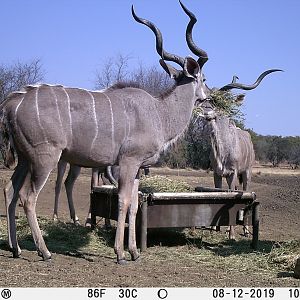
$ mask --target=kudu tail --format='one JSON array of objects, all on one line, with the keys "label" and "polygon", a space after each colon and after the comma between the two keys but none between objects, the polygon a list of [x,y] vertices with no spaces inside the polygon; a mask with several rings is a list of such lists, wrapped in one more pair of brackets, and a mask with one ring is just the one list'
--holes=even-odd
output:
[{"label": "kudu tail", "polygon": [[13,140],[11,135],[9,126],[8,121],[4,113],[3,115],[3,112],[0,121],[0,149],[3,161],[4,166],[13,170],[17,163],[17,157],[16,152],[14,146]]}]

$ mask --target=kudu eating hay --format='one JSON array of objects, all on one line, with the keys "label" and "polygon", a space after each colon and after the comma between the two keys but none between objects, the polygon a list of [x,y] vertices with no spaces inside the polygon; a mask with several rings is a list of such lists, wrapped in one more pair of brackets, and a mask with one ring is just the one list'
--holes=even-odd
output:
[{"label": "kudu eating hay", "polygon": [[[202,106],[204,111],[202,122],[204,122],[204,132],[210,136],[211,151],[210,154],[210,164],[214,174],[214,183],[216,188],[222,188],[222,178],[225,177],[230,190],[237,190],[238,182],[241,183],[244,191],[248,191],[251,180],[252,166],[255,160],[255,155],[253,146],[249,132],[236,127],[234,121],[218,112],[212,101],[208,99],[203,102]],[[246,90],[251,90],[255,88],[260,84],[264,77],[273,72],[282,71],[277,69],[272,69],[264,72],[260,75],[254,84],[250,85],[240,84],[235,81],[239,77],[234,76],[232,83],[227,85],[220,89],[222,91],[227,91],[234,88]],[[229,239],[235,239],[234,226],[230,226],[229,231]],[[245,95],[238,95],[236,101],[243,101]],[[249,232],[247,226],[245,226],[244,231],[245,237]]]},{"label": "kudu eating hay", "polygon": [[[46,246],[40,230],[35,211],[37,198],[50,173],[56,166],[60,158],[72,164],[88,167],[104,167],[110,165],[120,165],[118,219],[114,247],[118,264],[126,263],[124,249],[124,231],[126,215],[129,211],[129,238],[128,247],[132,260],[137,260],[139,255],[136,245],[135,221],[138,205],[138,180],[136,176],[140,167],[151,165],[156,162],[160,154],[181,136],[189,123],[196,100],[204,100],[210,93],[203,80],[202,68],[207,59],[207,53],[197,48],[198,62],[189,56],[185,58],[166,52],[163,48],[161,33],[154,24],[136,16],[132,7],[132,13],[136,21],[146,25],[153,31],[156,37],[156,49],[161,58],[160,63],[163,68],[176,82],[173,90],[161,97],[155,98],[141,89],[128,87],[100,92],[54,85],[43,84],[25,87],[22,91],[11,93],[2,105],[5,117],[4,121],[18,158],[18,163],[14,173],[4,190],[7,215],[9,245],[15,257],[19,257],[21,252],[16,235],[15,210],[18,197],[20,196],[38,253],[45,260],[51,259],[51,255]],[[181,66],[180,71],[169,65],[164,61],[172,61]]]}]

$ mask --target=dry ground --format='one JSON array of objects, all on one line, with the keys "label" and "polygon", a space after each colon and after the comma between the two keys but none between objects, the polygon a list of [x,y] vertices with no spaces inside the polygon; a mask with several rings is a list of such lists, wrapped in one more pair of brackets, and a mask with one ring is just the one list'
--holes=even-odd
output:
[{"label": "dry ground", "polygon": [[[0,196],[0,247],[0,286],[19,286],[48,287],[73,286],[121,287],[129,286],[142,287],[163,286],[172,287],[251,286],[300,286],[300,281],[292,277],[291,267],[298,251],[294,246],[300,245],[300,217],[300,173],[296,171],[267,168],[255,168],[252,187],[261,203],[260,247],[256,253],[250,252],[248,240],[240,236],[236,242],[228,242],[224,237],[224,233],[218,234],[200,230],[193,235],[188,232],[157,230],[149,233],[149,248],[142,255],[142,260],[137,263],[130,263],[126,266],[116,265],[113,249],[113,231],[106,231],[100,228],[96,232],[92,233],[85,229],[76,227],[71,224],[61,223],[52,226],[49,220],[53,213],[55,173],[51,175],[39,198],[37,205],[38,215],[48,217],[40,219],[49,249],[53,254],[52,262],[44,262],[37,256],[29,233],[21,236],[20,244],[23,250],[21,259],[13,259],[7,248],[6,234],[4,228],[6,223],[3,196]],[[74,191],[76,208],[79,217],[83,222],[89,206],[90,170],[84,170],[75,185]],[[188,170],[153,169],[153,173],[180,178],[193,185],[212,186],[212,175],[202,171]],[[66,197],[63,189],[60,207],[60,216],[63,221],[69,220]],[[0,170],[1,187],[11,175],[10,171]],[[23,219],[23,209],[18,206],[17,211],[22,230],[26,225]]]}]

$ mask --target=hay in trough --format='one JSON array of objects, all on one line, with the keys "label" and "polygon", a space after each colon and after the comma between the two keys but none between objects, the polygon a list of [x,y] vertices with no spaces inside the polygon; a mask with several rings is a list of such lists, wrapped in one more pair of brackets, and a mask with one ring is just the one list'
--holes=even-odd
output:
[{"label": "hay in trough", "polygon": [[175,179],[171,179],[165,176],[156,175],[154,176],[142,176],[140,180],[139,190],[144,193],[166,192],[193,192],[194,188],[187,183],[181,180]]}]

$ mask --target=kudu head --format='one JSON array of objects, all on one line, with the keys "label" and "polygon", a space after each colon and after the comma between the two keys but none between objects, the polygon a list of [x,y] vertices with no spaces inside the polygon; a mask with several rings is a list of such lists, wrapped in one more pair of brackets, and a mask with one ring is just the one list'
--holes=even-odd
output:
[{"label": "kudu head", "polygon": [[[204,82],[205,80],[202,72],[202,68],[204,64],[207,59],[207,54],[201,49],[197,47],[198,50],[206,55],[206,60],[200,59],[200,53],[198,61],[197,61],[191,57],[186,57],[184,58],[174,54],[169,53],[163,49],[163,42],[162,35],[159,29],[151,22],[145,19],[138,17],[135,12],[132,5],[132,14],[135,20],[140,23],[145,25],[151,29],[155,35],[156,39],[156,49],[161,58],[159,62],[163,68],[169,75],[169,76],[175,80],[177,86],[189,83],[193,83],[194,89],[195,100],[205,100],[209,94],[209,90]],[[172,66],[166,63],[166,61],[171,61],[181,66],[182,70],[178,70]]]},{"label": "kudu head", "polygon": [[[262,73],[257,79],[254,83],[249,85],[240,83],[237,82],[238,77],[237,76],[233,76],[232,82],[226,85],[219,89],[219,91],[227,92],[228,91],[232,89],[252,90],[256,88],[268,74],[279,71],[283,71],[279,69],[271,69]],[[211,98],[207,98],[202,105],[204,116],[206,120],[210,121],[216,118],[218,114],[216,111],[216,108]],[[244,100],[245,94],[239,94],[238,96],[237,94],[235,101],[240,103]]]}]

